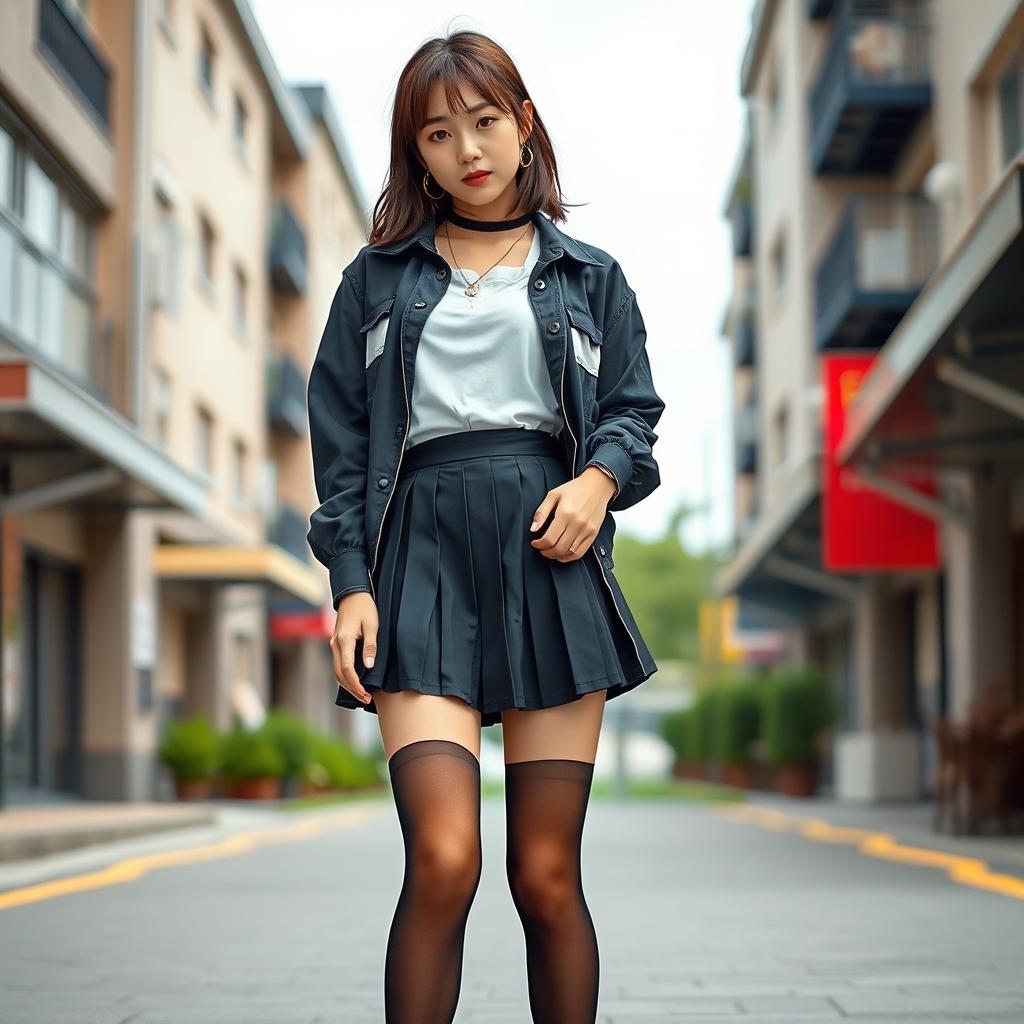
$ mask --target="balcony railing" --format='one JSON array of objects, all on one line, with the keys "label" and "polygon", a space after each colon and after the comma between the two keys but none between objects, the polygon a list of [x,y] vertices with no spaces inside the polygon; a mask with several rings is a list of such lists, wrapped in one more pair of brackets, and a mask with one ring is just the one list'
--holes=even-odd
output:
[{"label": "balcony railing", "polygon": [[271,534],[272,542],[302,561],[307,561],[310,551],[306,539],[309,519],[288,503],[283,503],[278,507]]},{"label": "balcony railing", "polygon": [[306,380],[294,359],[286,353],[278,356],[267,364],[267,412],[268,420],[273,429],[297,436],[303,436],[307,428],[306,395]]},{"label": "balcony railing", "polygon": [[929,201],[919,196],[868,195],[850,197],[831,244],[816,272],[817,340],[818,348],[877,347],[884,344],[937,266],[937,233],[935,209]]},{"label": "balcony railing", "polygon": [[76,94],[103,128],[110,129],[109,108],[110,70],[90,39],[83,25],[67,11],[59,0],[39,0],[38,43],[40,51]]},{"label": "balcony railing", "polygon": [[307,287],[307,244],[306,235],[295,214],[287,202],[281,201],[276,205],[273,215],[269,258],[272,283],[275,290],[281,294],[304,295]]},{"label": "balcony railing", "polygon": [[733,255],[737,257],[747,257],[752,254],[753,232],[753,212],[750,202],[746,200],[740,200],[733,207],[730,213],[733,239]]},{"label": "balcony railing", "polygon": [[736,474],[755,473],[757,468],[758,408],[756,398],[751,398],[735,410],[734,430]]},{"label": "balcony railing", "polygon": [[814,174],[837,174],[890,175],[910,135],[932,101],[928,53],[926,9],[923,0],[838,0],[832,39],[811,97],[811,155]]}]

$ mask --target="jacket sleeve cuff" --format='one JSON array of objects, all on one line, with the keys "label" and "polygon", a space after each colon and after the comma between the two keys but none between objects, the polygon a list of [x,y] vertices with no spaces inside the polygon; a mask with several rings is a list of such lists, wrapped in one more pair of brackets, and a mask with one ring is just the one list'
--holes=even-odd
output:
[{"label": "jacket sleeve cuff", "polygon": [[365,551],[359,547],[337,553],[330,559],[329,570],[333,606],[336,608],[341,597],[350,592],[357,591],[371,592],[366,555]]},{"label": "jacket sleeve cuff", "polygon": [[632,472],[632,462],[628,453],[618,444],[614,442],[605,442],[597,447],[586,465],[599,464],[613,472],[618,489],[617,493],[620,493],[624,485],[629,479]]}]

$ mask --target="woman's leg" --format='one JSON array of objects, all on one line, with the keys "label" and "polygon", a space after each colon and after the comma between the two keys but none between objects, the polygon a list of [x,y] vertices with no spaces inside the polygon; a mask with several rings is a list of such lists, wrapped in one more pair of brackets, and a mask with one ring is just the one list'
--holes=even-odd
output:
[{"label": "woman's leg", "polygon": [[581,843],[604,704],[604,691],[559,707],[535,711],[509,711],[502,716],[505,749],[506,867],[511,894],[524,929],[531,1012],[535,1024],[592,1024],[596,1020],[599,977],[599,951],[596,933],[583,893],[581,871]]},{"label": "woman's leg", "polygon": [[392,694],[375,692],[395,803],[404,840],[405,864],[403,883],[388,939],[385,967],[385,1019],[388,1024],[452,1024],[460,994],[465,927],[481,874],[479,731],[479,713],[457,698],[429,696],[409,691]]}]

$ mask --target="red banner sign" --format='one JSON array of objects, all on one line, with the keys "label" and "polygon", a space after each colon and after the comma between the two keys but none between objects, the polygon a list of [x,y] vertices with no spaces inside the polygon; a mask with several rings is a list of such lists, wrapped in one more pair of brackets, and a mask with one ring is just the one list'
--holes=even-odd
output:
[{"label": "red banner sign", "polygon": [[336,616],[332,609],[319,608],[311,611],[281,611],[271,613],[269,617],[269,628],[270,638],[274,641],[300,640],[306,638],[330,638],[333,632]]},{"label": "red banner sign", "polygon": [[[824,568],[831,571],[883,571],[912,568],[935,568],[939,566],[938,528],[935,520],[871,488],[852,466],[836,464],[835,454],[843,434],[847,409],[874,360],[875,355],[825,354],[821,358],[823,372],[825,449],[822,462],[822,555]],[[899,482],[932,498],[937,494],[931,473],[923,471],[918,477],[899,476]],[[878,476],[886,472],[880,467]]]}]

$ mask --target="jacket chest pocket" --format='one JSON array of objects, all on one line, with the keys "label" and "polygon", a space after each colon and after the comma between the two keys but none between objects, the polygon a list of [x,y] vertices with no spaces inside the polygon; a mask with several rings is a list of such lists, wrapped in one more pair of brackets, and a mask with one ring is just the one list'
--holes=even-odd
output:
[{"label": "jacket chest pocket", "polygon": [[593,422],[596,418],[596,393],[600,370],[602,338],[602,333],[588,313],[567,306],[566,313],[569,324],[574,356],[582,371],[581,380],[583,403],[583,412],[586,419]]},{"label": "jacket chest pocket", "polygon": [[377,304],[359,331],[365,335],[365,368],[368,370],[384,351],[391,312],[396,297],[392,296]]}]

